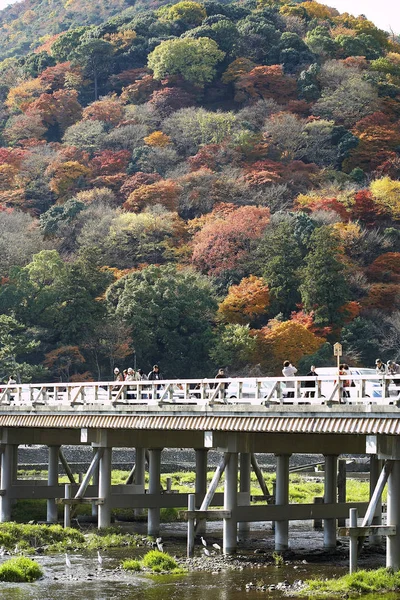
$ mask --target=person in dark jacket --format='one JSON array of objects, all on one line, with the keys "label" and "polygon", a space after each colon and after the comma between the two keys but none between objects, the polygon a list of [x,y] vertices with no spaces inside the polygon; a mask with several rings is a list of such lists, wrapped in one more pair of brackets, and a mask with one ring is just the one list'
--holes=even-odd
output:
[{"label": "person in dark jacket", "polygon": [[[304,383],[304,387],[309,388],[313,388],[313,391],[308,391],[305,393],[305,397],[310,397],[314,398],[315,396],[315,391],[316,381],[315,381],[309,380],[311,381],[307,381]],[[307,374],[308,377],[311,377],[316,378],[318,375],[316,371],[316,367],[313,365],[311,365],[310,370]]]},{"label": "person in dark jacket", "polygon": [[159,369],[158,365],[154,365],[152,370],[148,375],[148,380],[152,381],[155,380],[162,380],[163,378],[163,377]]}]

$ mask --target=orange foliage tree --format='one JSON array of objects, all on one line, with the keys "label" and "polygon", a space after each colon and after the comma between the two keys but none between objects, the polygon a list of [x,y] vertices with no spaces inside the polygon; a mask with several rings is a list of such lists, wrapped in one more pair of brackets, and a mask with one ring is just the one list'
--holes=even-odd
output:
[{"label": "orange foliage tree", "polygon": [[38,99],[31,103],[26,111],[28,115],[39,115],[43,123],[47,126],[52,126],[57,125],[61,133],[65,132],[66,128],[73,124],[80,119],[82,109],[80,104],[77,99],[77,92],[74,90],[59,90],[51,94],[42,94]]},{"label": "orange foliage tree", "polygon": [[116,125],[124,118],[124,107],[118,99],[114,97],[107,97],[92,103],[84,109],[82,115],[84,120],[97,120],[112,125]]},{"label": "orange foliage tree", "polygon": [[142,185],[130,194],[123,206],[124,209],[134,212],[138,212],[144,208],[153,206],[159,204],[171,211],[175,211],[177,210],[180,187],[177,183],[171,180],[164,180],[148,185]]},{"label": "orange foliage tree", "polygon": [[253,330],[257,340],[257,350],[260,363],[265,367],[277,375],[281,374],[282,365],[284,360],[289,360],[294,364],[298,362],[302,357],[313,354],[325,343],[325,339],[314,334],[306,327],[300,323],[293,320],[281,322],[276,320],[271,320],[267,326],[257,331]]},{"label": "orange foliage tree", "polygon": [[377,309],[387,313],[391,313],[400,309],[400,284],[392,283],[377,283],[372,285],[366,298],[362,302],[362,306],[367,309]]},{"label": "orange foliage tree", "polygon": [[80,365],[85,362],[85,359],[81,353],[78,346],[62,346],[50,352],[45,355],[44,366],[49,369],[63,381],[64,380],[68,382],[70,379],[71,368],[74,367],[76,368]]},{"label": "orange foliage tree", "polygon": [[84,187],[85,179],[90,175],[90,169],[76,161],[65,161],[67,162],[53,164],[48,170],[52,177],[49,184],[50,189],[60,198],[62,198],[69,193],[80,189]]},{"label": "orange foliage tree", "polygon": [[400,253],[396,252],[389,252],[381,255],[370,265],[367,271],[367,274],[370,279],[374,281],[388,282],[392,282],[396,283],[400,282]]},{"label": "orange foliage tree", "polygon": [[243,278],[239,284],[229,287],[228,294],[219,306],[218,312],[224,320],[230,323],[243,324],[249,323],[257,317],[266,313],[270,303],[270,295],[268,286],[263,278],[252,275],[246,278]]},{"label": "orange foliage tree", "polygon": [[165,134],[161,131],[155,131],[150,134],[151,135],[144,137],[144,141],[148,146],[161,147],[165,147],[171,144],[171,139],[169,136]]}]

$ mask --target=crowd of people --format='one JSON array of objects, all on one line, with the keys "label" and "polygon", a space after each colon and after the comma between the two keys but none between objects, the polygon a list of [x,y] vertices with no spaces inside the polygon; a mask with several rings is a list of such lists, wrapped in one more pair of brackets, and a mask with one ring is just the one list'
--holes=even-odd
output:
[{"label": "crowd of people", "polygon": [[135,371],[132,367],[127,368],[121,372],[119,368],[117,367],[114,368],[114,377],[115,381],[119,382],[128,381],[140,381],[147,380],[151,381],[158,380],[162,380],[163,378],[158,365],[154,365],[151,371],[147,374],[140,368]]}]

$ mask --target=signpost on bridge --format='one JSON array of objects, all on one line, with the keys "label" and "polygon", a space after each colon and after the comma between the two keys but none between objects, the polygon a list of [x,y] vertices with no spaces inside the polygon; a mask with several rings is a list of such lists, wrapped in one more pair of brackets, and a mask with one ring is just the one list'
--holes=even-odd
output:
[{"label": "signpost on bridge", "polygon": [[341,393],[342,387],[340,379],[340,359],[342,355],[342,346],[343,345],[338,342],[336,342],[333,346],[333,350],[334,354],[337,358],[338,379],[338,400],[340,404],[341,398]]}]

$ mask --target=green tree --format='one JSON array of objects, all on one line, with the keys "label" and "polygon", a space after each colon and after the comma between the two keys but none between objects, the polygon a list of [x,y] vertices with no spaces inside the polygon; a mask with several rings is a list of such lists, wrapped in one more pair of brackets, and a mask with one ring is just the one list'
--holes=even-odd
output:
[{"label": "green tree", "polygon": [[113,45],[101,39],[90,39],[80,44],[69,56],[73,63],[78,65],[82,68],[85,75],[92,78],[94,83],[94,99],[98,100],[98,82],[101,77],[107,75],[109,71],[111,60],[114,50]]},{"label": "green tree", "polygon": [[34,337],[34,332],[27,329],[24,324],[20,323],[13,317],[2,314],[0,317],[0,380],[7,380],[12,374],[16,377],[18,382],[23,381],[28,381],[44,373],[45,370],[40,367],[36,367],[23,360],[40,346],[40,342]]},{"label": "green tree", "polygon": [[299,242],[293,230],[293,222],[287,219],[277,223],[273,223],[268,227],[264,236],[260,243],[257,251],[259,266],[262,275],[268,284],[271,296],[271,310],[272,314],[282,313],[287,319],[300,301],[300,295],[298,289],[300,283],[299,268],[302,263],[302,256]]},{"label": "green tree", "polygon": [[216,365],[229,367],[230,376],[235,374],[242,375],[241,371],[254,361],[257,343],[255,337],[251,335],[249,325],[232,324],[228,324],[220,327],[217,331],[214,344],[209,354]]},{"label": "green tree", "polygon": [[69,60],[70,55],[71,55],[80,43],[82,36],[91,28],[87,27],[78,27],[68,31],[64,33],[52,44],[51,51],[52,55],[56,60],[58,62],[63,62]]},{"label": "green tree", "polygon": [[212,80],[215,74],[215,68],[218,62],[224,58],[225,53],[221,51],[215,41],[208,38],[202,38],[196,39],[185,38],[179,39],[168,40],[161,43],[149,54],[148,61],[148,66],[153,71],[155,79],[162,79],[169,75],[181,75],[184,79],[200,86]]},{"label": "green tree", "polygon": [[386,358],[381,355],[382,349],[382,342],[385,332],[380,323],[379,325],[373,320],[362,317],[358,317],[343,327],[341,335],[341,341],[343,345],[344,351],[347,355],[351,356],[365,366],[374,366],[376,357]]},{"label": "green tree", "polygon": [[131,328],[133,343],[139,364],[144,367],[150,366],[153,362],[160,362],[163,373],[169,377],[190,377],[204,375],[209,365],[209,350],[212,339],[212,326],[217,307],[214,290],[209,280],[190,269],[177,269],[171,265],[164,267],[150,266],[140,271],[128,275],[111,286],[107,292],[107,299],[110,313],[117,319],[121,319]]},{"label": "green tree", "polygon": [[339,310],[349,298],[349,291],[345,276],[345,266],[339,259],[339,241],[328,226],[324,226],[315,230],[310,239],[310,251],[305,260],[306,265],[302,271],[302,283],[299,288],[303,304],[306,311],[315,311],[315,325],[320,326],[337,326],[342,324],[344,315]]},{"label": "green tree", "polygon": [[203,5],[189,0],[185,0],[175,4],[165,11],[167,12],[163,15],[166,20],[175,21],[181,21],[186,27],[195,27],[201,24],[206,17],[207,16],[206,11]]}]

